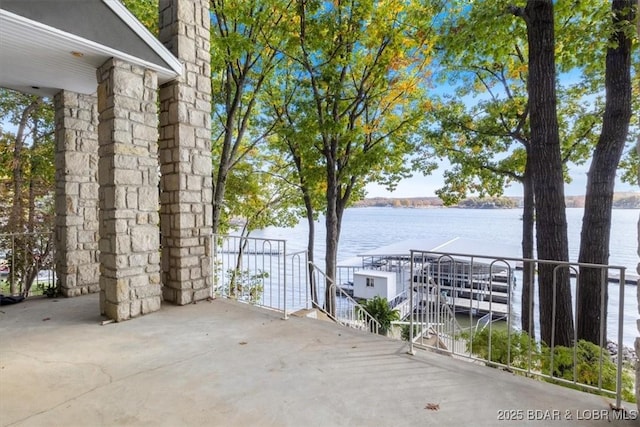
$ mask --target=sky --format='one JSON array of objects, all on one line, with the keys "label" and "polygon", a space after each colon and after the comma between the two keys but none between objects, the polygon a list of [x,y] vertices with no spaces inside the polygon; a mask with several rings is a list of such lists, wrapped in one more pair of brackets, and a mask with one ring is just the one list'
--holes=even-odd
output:
[{"label": "sky", "polygon": [[[411,178],[401,181],[394,192],[387,191],[385,187],[375,184],[368,184],[366,188],[367,192],[366,197],[371,198],[377,197],[396,198],[431,197],[436,196],[435,191],[444,185],[443,172],[447,165],[442,165],[429,176],[425,177],[420,174],[416,174]],[[565,195],[570,196],[584,195],[586,191],[588,165],[582,165],[571,168],[570,173],[573,182],[565,185]],[[640,186],[623,183],[618,179],[615,188],[615,192],[640,192]],[[505,195],[515,197],[522,196],[522,186],[514,182],[509,188],[505,189]]]}]

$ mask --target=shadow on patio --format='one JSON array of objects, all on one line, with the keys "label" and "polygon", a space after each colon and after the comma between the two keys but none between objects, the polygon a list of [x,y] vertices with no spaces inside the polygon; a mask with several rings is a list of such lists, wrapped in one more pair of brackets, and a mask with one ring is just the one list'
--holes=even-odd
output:
[{"label": "shadow on patio", "polygon": [[[637,421],[614,421],[606,399],[420,350],[415,356],[407,355],[407,344],[306,318],[281,319],[281,314],[222,299],[180,307],[165,305],[159,312],[129,321],[101,326],[102,318],[97,316],[98,294],[68,299],[34,299],[0,309],[0,426],[82,425],[299,426],[436,426],[555,425],[636,425]],[[630,411],[626,417],[634,417],[637,412]]]}]

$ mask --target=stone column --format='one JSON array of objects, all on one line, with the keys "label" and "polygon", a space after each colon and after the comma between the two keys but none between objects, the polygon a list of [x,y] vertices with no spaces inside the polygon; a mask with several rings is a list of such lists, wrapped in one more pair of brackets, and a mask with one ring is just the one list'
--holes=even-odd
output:
[{"label": "stone column", "polygon": [[113,320],[120,321],[158,310],[161,302],[159,240],[157,134],[157,77],[154,72],[111,58],[97,70],[98,86],[99,136],[100,256],[101,265],[100,288],[100,300],[101,312]]},{"label": "stone column", "polygon": [[212,180],[210,120],[211,110],[211,95],[209,39],[210,16],[208,0],[160,0],[159,6],[160,20],[160,40],[183,64],[183,76],[160,87],[160,124],[159,155],[161,167],[161,216],[163,295],[165,300],[182,305],[211,296],[212,280],[212,259],[210,247],[212,224]]},{"label": "stone column", "polygon": [[55,209],[56,213],[56,269],[61,292],[65,297],[70,297],[99,291],[98,231],[98,129],[97,100],[95,96],[85,95],[67,91],[61,91],[54,97],[56,149],[55,153],[56,181]]}]

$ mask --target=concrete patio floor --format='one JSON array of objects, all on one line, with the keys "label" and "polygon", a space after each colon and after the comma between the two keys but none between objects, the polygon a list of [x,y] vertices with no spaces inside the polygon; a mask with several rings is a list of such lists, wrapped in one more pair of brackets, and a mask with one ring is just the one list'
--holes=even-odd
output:
[{"label": "concrete patio floor", "polygon": [[[180,307],[166,305],[158,312],[126,322],[101,325],[97,294],[69,299],[32,299],[16,305],[0,307],[0,426],[419,426],[479,426],[522,425],[613,426],[640,425],[639,421],[614,421],[606,399],[424,351],[408,356],[406,343],[375,336],[312,319],[293,317],[285,321],[276,313],[222,299]],[[544,415],[559,419],[544,420]]]}]

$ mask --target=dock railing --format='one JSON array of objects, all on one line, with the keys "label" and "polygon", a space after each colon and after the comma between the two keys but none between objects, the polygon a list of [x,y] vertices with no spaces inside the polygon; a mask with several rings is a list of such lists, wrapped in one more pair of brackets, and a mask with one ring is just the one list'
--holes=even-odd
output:
[{"label": "dock railing", "polygon": [[[633,366],[623,360],[623,348],[625,344],[625,325],[630,328],[636,323],[631,311],[625,319],[625,291],[631,291],[631,286],[625,285],[625,267],[618,266],[515,258],[492,258],[484,255],[449,253],[411,250],[411,273],[413,292],[409,293],[411,304],[422,308],[419,314],[410,318],[410,353],[417,347],[431,348],[471,360],[502,368],[528,376],[616,398],[616,408],[620,408],[623,398],[633,400],[634,381]],[[551,323],[551,331],[555,331],[560,312],[557,303],[557,290],[560,272],[570,273],[573,324],[572,345],[568,347],[556,345],[554,332],[549,343],[543,343],[538,332],[540,328],[537,287],[530,286],[529,306],[521,308],[521,287],[516,292],[513,279],[522,287],[523,265],[529,265],[530,283],[537,285],[539,269],[553,269],[552,290],[553,297]],[[578,339],[577,324],[580,275],[586,269],[597,269],[601,272],[599,284],[603,296],[608,290],[609,300],[606,306],[604,296],[600,302],[600,342],[596,345]],[[440,320],[444,301],[464,327],[456,326],[457,322],[446,327]],[[532,320],[528,330],[522,331],[521,310],[527,310]],[[609,284],[608,276],[620,276],[620,284]],[[606,348],[617,348],[617,354],[610,354]],[[479,327],[474,327],[480,318],[485,319]],[[606,334],[610,340],[603,340]]]}]

